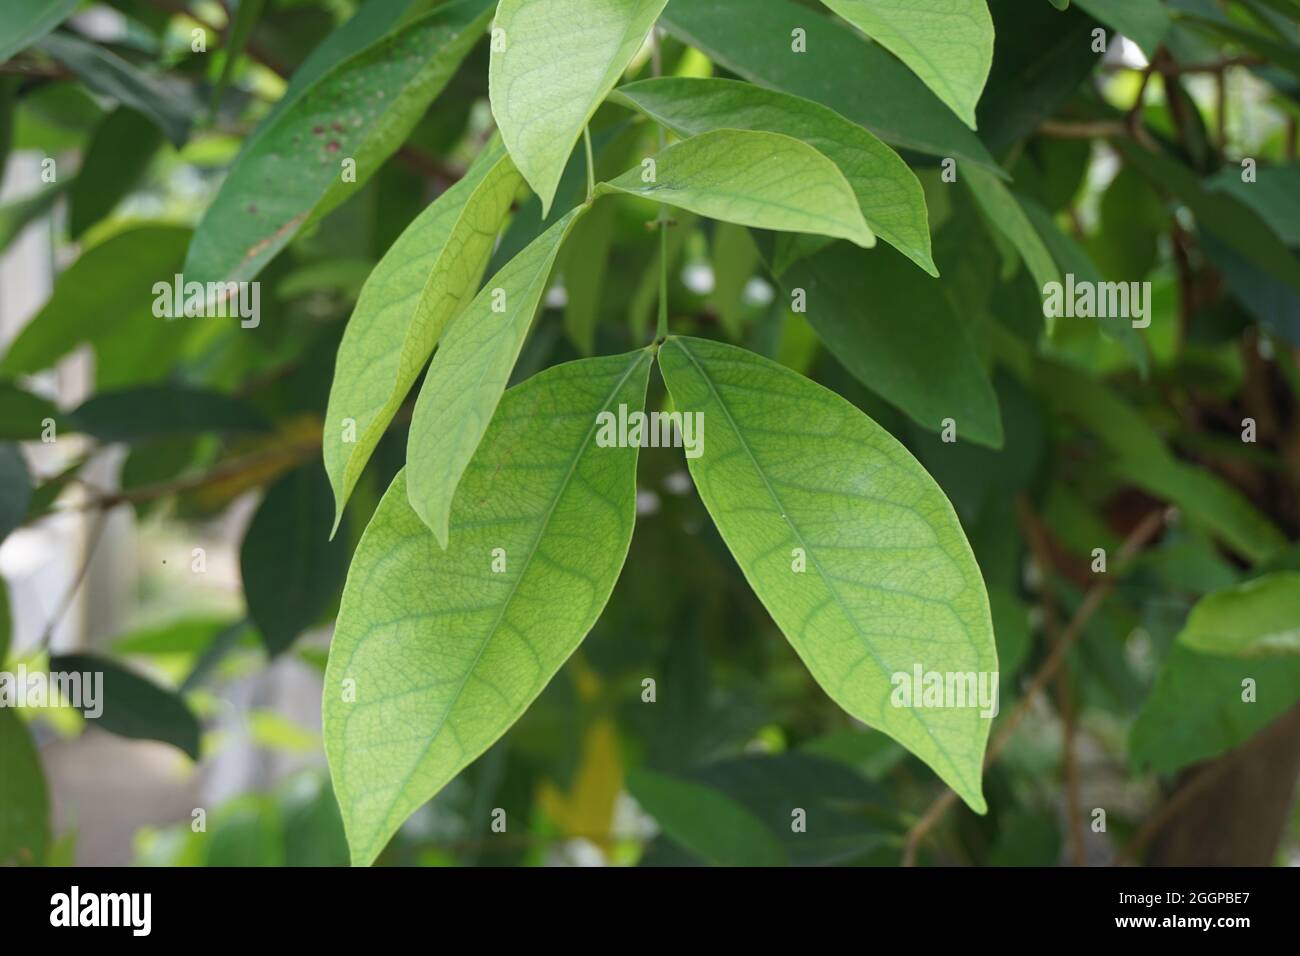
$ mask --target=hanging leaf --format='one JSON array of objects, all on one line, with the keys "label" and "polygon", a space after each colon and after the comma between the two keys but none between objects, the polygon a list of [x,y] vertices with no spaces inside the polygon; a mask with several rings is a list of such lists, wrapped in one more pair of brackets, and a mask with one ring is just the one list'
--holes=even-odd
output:
[{"label": "hanging leaf", "polygon": [[407,488],[410,504],[444,548],[448,542],[448,525],[457,486],[489,426],[507,384],[540,303],[562,243],[585,206],[571,211],[508,263],[485,286],[446,335],[428,371],[415,406],[407,446]]},{"label": "hanging leaf", "polygon": [[541,200],[543,217],[548,213],[570,154],[591,117],[637,53],[668,0],[500,0],[494,22],[489,84],[492,110],[503,139],[518,169]]},{"label": "hanging leaf", "polygon": [[596,447],[597,415],[643,408],[650,362],[649,351],[553,366],[507,393],[457,493],[449,547],[444,550],[408,505],[405,472],[390,487],[358,546],[341,606],[325,678],[323,735],[355,865],[370,864],[404,820],[502,735],[537,696],[590,629],[606,603],[627,554],[634,520],[637,447]]},{"label": "hanging leaf", "polygon": [[157,127],[142,114],[127,107],[120,107],[107,115],[93,133],[80,170],[69,191],[69,237],[75,239],[96,223],[110,214],[117,205],[136,185],[144,174],[164,138]]},{"label": "hanging leaf", "polygon": [[413,220],[374,269],[362,290],[339,349],[323,434],[324,461],[334,492],[337,521],[367,462],[439,340],[478,285],[499,230],[521,180],[500,145],[486,149],[466,175]]},{"label": "hanging leaf", "polygon": [[149,118],[175,147],[183,147],[189,136],[190,119],[195,107],[187,93],[142,70],[108,50],[68,33],[50,34],[38,43],[38,48],[80,76],[90,89],[109,97]]},{"label": "hanging leaf", "polygon": [[850,185],[835,164],[813,148],[792,137],[774,133],[723,129],[700,134],[663,149],[649,164],[636,167],[613,180],[596,186],[597,195],[619,192],[669,204],[703,216],[752,227],[846,238],[863,247],[872,247],[876,239],[863,218]]},{"label": "hanging leaf", "polygon": [[202,282],[251,280],[309,220],[319,218],[358,190],[402,143],[480,36],[489,16],[488,0],[457,0],[407,24],[325,72],[248,142],[201,220],[183,267],[186,278]]},{"label": "hanging leaf", "polygon": [[924,428],[938,433],[951,418],[958,438],[1000,448],[1004,437],[996,394],[967,327],[945,295],[942,283],[916,272],[897,254],[881,249],[865,253],[840,242],[791,266],[780,277],[782,289],[792,304],[800,294],[807,318],[832,355],[870,389],[898,407]]},{"label": "hanging leaf", "polygon": [[925,195],[914,173],[897,154],[868,131],[816,102],[750,84],[724,79],[661,78],[621,86],[611,94],[611,101],[635,108],[684,138],[723,128],[767,131],[800,139],[832,160],[850,183],[867,224],[878,235],[932,275],[939,275],[932,259]]},{"label": "hanging leaf", "polygon": [[270,487],[254,515],[240,548],[240,569],[250,617],[272,658],[288,649],[301,632],[315,624],[333,605],[345,581],[349,555],[346,536],[329,542],[325,537],[333,515],[331,488],[318,464],[314,463],[295,469]]},{"label": "hanging leaf", "polygon": [[[103,712],[87,721],[98,728],[125,738],[161,741],[175,746],[194,760],[198,761],[201,731],[198,721],[185,702],[177,693],[137,674],[106,658],[90,654],[52,655],[49,665],[50,674],[79,674],[83,690],[83,702],[88,705],[94,703]],[[102,700],[91,702],[86,691],[87,675],[102,675]]]},{"label": "hanging leaf", "polygon": [[994,31],[986,0],[821,0],[825,5],[897,56],[946,104],[972,129],[976,128],[975,109],[989,73],[993,57]]},{"label": "hanging leaf", "polygon": [[951,505],[933,480],[895,439],[838,395],[773,362],[732,346],[674,335],[663,344],[658,357],[675,407],[685,414],[701,414],[708,427],[701,454],[687,460],[699,494],[750,585],[823,689],[852,716],[892,736],[925,762],[977,812],[985,812],[980,773],[992,715],[972,699],[943,707],[925,706],[920,695],[906,702],[894,692],[917,672],[988,684],[998,667],[988,601],[980,572]]},{"label": "hanging leaf", "polygon": [[864,41],[851,27],[789,0],[674,0],[662,16],[662,24],[677,38],[705,52],[714,62],[753,82],[822,103],[891,144],[935,156],[967,160],[1001,175],[996,161],[977,137],[904,65],[878,45]]}]

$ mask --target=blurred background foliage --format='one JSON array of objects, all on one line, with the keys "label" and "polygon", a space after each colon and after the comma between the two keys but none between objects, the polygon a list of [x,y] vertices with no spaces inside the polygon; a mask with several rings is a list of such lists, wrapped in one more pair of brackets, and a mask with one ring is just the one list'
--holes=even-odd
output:
[{"label": "blurred background foliage", "polygon": [[[1272,572],[1300,569],[1300,291],[1286,279],[1300,241],[1300,28],[1293,0],[1135,2],[990,0],[997,34],[994,68],[979,108],[980,140],[1011,174],[1008,187],[1062,273],[1153,284],[1152,323],[1139,335],[1066,320],[1045,334],[1040,289],[1018,250],[967,191],[944,182],[938,157],[903,152],[925,186],[937,264],[936,305],[961,315],[996,386],[1006,438],[1001,450],[943,442],[860,382],[776,288],[747,232],[682,215],[670,235],[670,313],[675,331],[737,340],[838,390],[905,442],[951,496],[990,590],[1001,665],[1002,717],[1023,716],[986,778],[987,817],[958,808],[916,828],[942,787],[932,774],[886,737],[853,724],[816,686],[748,588],[696,497],[677,451],[644,450],[633,551],[607,610],[578,653],[513,730],[405,826],[379,861],[388,864],[899,864],[911,837],[919,861],[1017,865],[1114,861],[1295,863],[1300,857],[1300,817],[1292,806],[1300,744],[1300,659],[1289,653],[1238,659],[1197,652],[1175,641],[1198,599]],[[332,499],[320,463],[320,431],[337,345],[364,278],[413,217],[462,174],[491,129],[484,40],[400,148],[356,194],[304,230],[260,273],[261,322],[157,318],[144,291],[180,272],[192,232],[229,165],[303,63],[357,13],[354,0],[73,0],[51,4],[58,30],[0,57],[0,348],[0,568],[8,582],[0,635],[3,668],[42,668],[71,653],[92,654],[105,670],[119,725],[89,729],[71,709],[0,711],[0,862],[183,865],[342,865],[348,858],[319,740],[319,687],[331,623],[353,545],[403,458],[409,403],[381,444],[331,544]],[[648,340],[657,291],[659,246],[640,204],[608,202],[573,235],[514,379],[585,353],[624,350]],[[609,104],[593,121],[599,175],[612,177],[653,148],[651,129]],[[671,30],[662,43],[666,74],[730,76],[735,59],[700,52]],[[501,239],[493,271],[540,229],[537,199],[524,200]],[[1024,691],[1074,625],[1081,632],[1041,696]],[[1153,514],[1163,523],[1120,575],[1120,545]],[[578,200],[586,178],[579,154],[559,193]],[[1099,546],[1112,561],[1101,595],[1090,565]],[[852,66],[809,58],[807,70],[834,79]],[[1242,707],[1243,676],[1269,691]],[[791,807],[807,811],[808,833],[791,832]],[[512,821],[504,835],[490,830],[497,807]],[[1257,442],[1241,441],[1243,418],[1257,422]],[[656,678],[656,702],[643,701],[645,677]],[[744,16],[729,21],[743,47]],[[628,73],[647,76],[648,53]]]}]

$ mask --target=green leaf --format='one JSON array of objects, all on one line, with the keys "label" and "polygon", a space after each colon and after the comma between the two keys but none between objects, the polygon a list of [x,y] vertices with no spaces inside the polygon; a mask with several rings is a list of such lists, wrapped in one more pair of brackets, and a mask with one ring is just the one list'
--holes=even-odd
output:
[{"label": "green leaf", "polygon": [[609,255],[614,238],[616,205],[612,203],[597,203],[575,226],[565,245],[558,269],[563,275],[565,296],[564,327],[566,333],[582,355],[591,355],[595,349],[595,332],[599,318],[602,293]]},{"label": "green leaf", "polygon": [[492,111],[503,139],[519,171],[540,198],[544,217],[549,211],[567,161],[585,126],[639,49],[668,0],[500,0],[493,26],[494,39],[489,70],[489,88]]},{"label": "green leaf", "polygon": [[1178,638],[1180,644],[1198,652],[1222,656],[1247,657],[1300,654],[1300,572],[1278,571],[1207,595],[1194,606]]},{"label": "green leaf", "polygon": [[109,50],[70,34],[59,33],[47,36],[38,43],[38,48],[77,74],[92,91],[110,97],[148,117],[177,149],[184,145],[189,136],[190,119],[194,106],[189,97],[157,76],[143,71]]},{"label": "green leaf", "polygon": [[685,413],[701,413],[708,427],[702,455],[687,460],[699,494],[750,585],[824,690],[852,716],[892,736],[925,762],[977,812],[985,812],[980,773],[991,721],[976,706],[946,707],[893,706],[895,676],[923,672],[982,675],[998,671],[988,600],[980,572],[950,502],[905,448],[848,402],[786,368],[738,348],[692,338],[669,337],[659,351],[660,365],[675,407]]},{"label": "green leaf", "polygon": [[[106,658],[90,654],[71,654],[50,657],[50,674],[68,673],[81,675],[84,703],[102,706],[102,713],[97,717],[87,719],[98,728],[125,738],[155,740],[173,745],[195,760],[199,758],[200,728],[198,720],[181,697],[174,691],[159,685]],[[102,699],[92,702],[84,691],[88,675],[102,675]]]},{"label": "green leaf", "polygon": [[212,94],[212,105],[219,104],[228,85],[253,29],[261,16],[265,0],[238,0],[237,7],[227,31],[223,49],[224,57],[220,73]]},{"label": "green leaf", "polygon": [[[155,282],[168,279],[178,272],[190,231],[179,227],[150,225],[125,230],[87,250],[57,279],[53,293],[39,313],[24,327],[0,361],[0,376],[10,378],[47,369],[83,342],[98,340],[113,333],[113,325],[151,317],[154,298],[151,290]],[[169,322],[157,318],[159,339],[187,335],[193,320]],[[113,315],[115,322],[106,326],[104,315]]]},{"label": "green leaf", "polygon": [[[72,14],[80,0],[22,0],[22,2],[6,3],[0,9],[0,62],[4,62],[48,34]],[[0,853],[0,864],[4,854]]]},{"label": "green leaf", "polygon": [[596,195],[620,192],[672,205],[707,217],[752,227],[846,238],[863,247],[873,247],[876,239],[864,220],[851,186],[835,164],[810,146],[792,137],[768,132],[721,129],[700,134],[665,148],[654,159],[654,169],[639,165],[611,181],[597,185]]},{"label": "green leaf", "polygon": [[1293,247],[1300,246],[1300,163],[1293,162],[1285,165],[1257,167],[1255,182],[1243,182],[1241,167],[1228,167],[1205,183],[1210,190],[1227,193],[1249,206],[1266,222],[1286,245]]},{"label": "green leaf", "polygon": [[54,404],[46,399],[7,383],[0,383],[0,440],[38,440],[41,436],[44,420],[49,419],[58,420],[60,416]]},{"label": "green leaf", "polygon": [[241,432],[264,431],[269,427],[267,421],[256,408],[239,399],[217,392],[176,385],[164,385],[98,393],[63,417],[69,427],[107,442],[138,442],[176,435],[209,432]]},{"label": "green leaf", "polygon": [[26,726],[14,708],[0,706],[0,866],[19,865],[39,865],[44,862],[50,839],[50,810],[48,792],[39,756]]},{"label": "green leaf", "polygon": [[978,168],[964,170],[964,179],[982,212],[999,231],[1013,244],[1025,263],[1038,289],[1043,290],[1049,283],[1061,281],[1060,271],[1050,252],[1013,193],[997,178]]},{"label": "green leaf", "polygon": [[1157,773],[1171,773],[1190,764],[1217,756],[1249,739],[1300,700],[1300,658],[1245,658],[1204,655],[1177,643],[1166,656],[1155,683],[1134,724],[1129,743],[1130,761],[1137,770],[1146,767]]},{"label": "green leaf", "polygon": [[571,211],[517,255],[489,281],[445,335],[427,373],[414,409],[407,447],[407,487],[410,504],[445,549],[448,542],[448,523],[457,486],[490,424],[545,291],[554,261],[568,232],[587,206]]},{"label": "green leaf", "polygon": [[946,418],[956,421],[958,438],[998,448],[1004,439],[997,397],[968,329],[944,293],[943,283],[914,271],[898,254],[882,249],[866,252],[838,243],[789,267],[779,280],[788,297],[803,289],[807,318],[832,355],[868,387],[930,431],[940,431]]},{"label": "green leaf", "polygon": [[[1076,285],[1081,282],[1092,283],[1094,288],[1101,289],[1105,278],[1086,252],[1074,239],[1059,228],[1048,213],[1033,200],[1019,198],[1020,206],[1055,262],[1060,273],[1066,275],[1073,274]],[[1097,322],[1103,335],[1121,345],[1144,377],[1148,372],[1150,361],[1147,348],[1140,331],[1133,326],[1135,316],[1109,315],[1092,320]],[[1152,302],[1147,301],[1147,320],[1151,319]],[[1129,276],[1121,281],[1137,281],[1141,276]],[[1105,234],[1107,243],[1114,241],[1109,234]],[[1041,297],[1044,288],[1040,287],[1035,290]],[[1063,330],[1058,319],[1057,331]],[[1129,265],[1135,264],[1135,260],[1130,260]]]},{"label": "green leaf", "polygon": [[[455,0],[406,25],[330,69],[250,139],[235,162],[195,233],[185,264],[186,279],[204,282],[253,279],[310,218],[318,218],[356,192],[399,147],[482,34],[488,18],[487,0]],[[355,182],[343,180],[343,159],[355,160]]]},{"label": "green leaf", "polygon": [[1116,141],[1115,145],[1126,161],[1149,179],[1157,188],[1172,194],[1185,203],[1195,217],[1199,228],[1209,230],[1255,266],[1300,292],[1300,262],[1261,216],[1234,196],[1202,183],[1193,172],[1181,164],[1125,141]]},{"label": "green leaf", "polygon": [[720,866],[780,866],[786,862],[785,853],[769,829],[736,800],[712,787],[642,769],[635,769],[627,775],[628,790],[646,812],[657,821],[669,838],[708,863]]},{"label": "green leaf", "polygon": [[333,605],[345,580],[349,555],[346,537],[326,541],[333,513],[331,488],[320,466],[313,464],[295,469],[270,487],[254,515],[240,548],[240,569],[250,618],[257,628],[270,657],[286,651],[300,633],[315,624]]},{"label": "green leaf", "polygon": [[826,6],[897,56],[921,78],[930,89],[972,129],[976,127],[975,109],[989,73],[993,57],[994,31],[986,0],[821,0]]},{"label": "green leaf", "polygon": [[[672,35],[706,53],[714,62],[750,81],[822,103],[891,144],[935,156],[971,161],[1001,175],[1001,170],[982,142],[906,67],[877,44],[866,43],[851,27],[787,0],[674,0],[661,19]],[[793,30],[805,31],[807,53],[793,52]]]},{"label": "green leaf", "polygon": [[32,492],[30,476],[20,446],[12,442],[0,442],[0,542],[25,521]]},{"label": "green leaf", "polygon": [[1285,536],[1237,490],[1213,473],[1175,458],[1153,427],[1111,388],[1086,374],[1059,363],[1040,361],[1036,368],[1036,386],[1040,395],[1059,412],[1078,421],[1109,447],[1117,457],[1109,466],[1115,475],[1161,499],[1173,503],[1254,564],[1262,563],[1286,545]]},{"label": "green leaf", "polygon": [[550,368],[507,392],[457,493],[450,548],[443,550],[408,504],[405,472],[394,480],[359,544],[342,601],[325,679],[323,736],[355,865],[370,864],[404,820],[502,735],[540,693],[594,623],[609,596],[627,554],[634,521],[637,447],[601,448],[594,443],[599,412],[643,408],[650,362],[649,351],[581,361]]},{"label": "green leaf", "polygon": [[743,334],[742,323],[743,298],[748,284],[761,260],[761,255],[749,231],[743,227],[728,223],[718,223],[714,231],[711,255],[714,283],[714,288],[710,298],[711,305],[717,311],[722,328],[735,340]]},{"label": "green leaf", "polygon": [[120,107],[105,117],[92,135],[81,168],[69,190],[69,237],[75,239],[88,228],[108,215],[141,179],[162,142],[162,133],[142,114],[127,107]]},{"label": "green leaf", "polygon": [[1095,18],[1136,43],[1148,58],[1152,58],[1171,27],[1170,18],[1160,0],[1078,0],[1078,6]]},{"label": "green leaf", "polygon": [[925,197],[919,181],[904,161],[890,148],[865,129],[811,100],[737,81],[706,78],[661,78],[624,85],[611,93],[611,101],[632,107],[684,137],[724,128],[768,131],[798,138],[834,161],[851,185],[866,223],[874,232],[932,275],[939,275],[933,263]]},{"label": "green leaf", "polygon": [[501,225],[522,180],[499,144],[485,150],[467,174],[414,219],[377,265],[363,287],[339,348],[323,433],[323,456],[334,492],[337,521],[374,450],[444,332],[477,287]]}]

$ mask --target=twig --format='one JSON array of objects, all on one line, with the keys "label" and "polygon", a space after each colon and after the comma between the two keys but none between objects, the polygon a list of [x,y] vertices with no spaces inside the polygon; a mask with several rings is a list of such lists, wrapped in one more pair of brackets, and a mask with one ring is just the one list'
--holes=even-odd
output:
[{"label": "twig", "polygon": [[[1146,516],[1132,531],[1121,546],[1113,572],[1095,584],[1087,593],[1058,641],[1025,690],[1018,705],[1001,726],[998,733],[989,744],[984,763],[985,770],[998,759],[1028,711],[1034,699],[1054,677],[1064,662],[1066,654],[1077,641],[1095,613],[1115,586],[1115,582],[1132,560],[1158,532],[1172,513],[1172,509],[1160,509]],[[903,866],[913,866],[920,843],[958,799],[954,790],[946,789],[928,808],[907,833],[904,843]]]},{"label": "twig", "polygon": [[85,578],[106,524],[108,515],[105,510],[97,515],[88,540],[82,561],[62,600],[46,626],[37,645],[40,650],[48,650],[55,631],[69,610]]}]

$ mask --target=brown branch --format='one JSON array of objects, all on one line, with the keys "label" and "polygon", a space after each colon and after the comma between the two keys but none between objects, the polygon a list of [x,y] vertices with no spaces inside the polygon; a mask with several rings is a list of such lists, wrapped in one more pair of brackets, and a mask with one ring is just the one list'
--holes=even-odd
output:
[{"label": "brown branch", "polygon": [[[1066,656],[1113,588],[1117,580],[1133,559],[1156,535],[1173,513],[1172,509],[1158,509],[1142,520],[1125,539],[1117,556],[1114,569],[1089,590],[1050,654],[1029,683],[1016,708],[1001,726],[998,733],[989,744],[984,763],[985,770],[998,759],[1027,713],[1034,699],[1053,679],[1063,664]],[[958,799],[955,791],[947,788],[930,806],[907,833],[904,843],[903,866],[913,866],[920,843]]]},{"label": "brown branch", "polygon": [[[1080,782],[1075,750],[1076,714],[1070,686],[1068,668],[1063,664],[1055,679],[1057,708],[1062,720],[1062,773],[1065,786],[1067,828],[1070,839],[1070,858],[1076,866],[1087,866],[1086,837],[1081,808]],[[1017,510],[1021,529],[1042,575],[1040,595],[1044,626],[1055,647],[1062,640],[1052,579],[1057,571],[1047,529],[1024,493],[1017,497]]]}]

